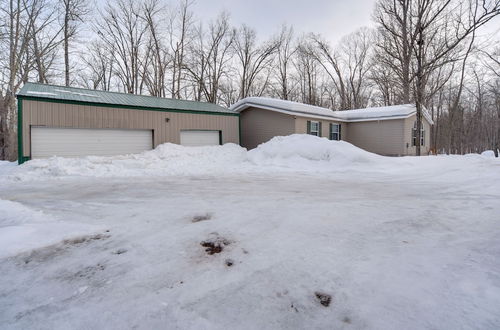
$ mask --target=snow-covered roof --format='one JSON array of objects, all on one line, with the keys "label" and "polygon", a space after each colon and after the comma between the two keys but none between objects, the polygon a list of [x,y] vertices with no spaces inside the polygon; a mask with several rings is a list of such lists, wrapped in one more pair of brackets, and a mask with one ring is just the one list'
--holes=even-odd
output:
[{"label": "snow-covered roof", "polygon": [[[413,104],[409,104],[361,109],[338,111],[296,102],[270,98],[258,97],[248,97],[239,101],[229,108],[234,111],[240,112],[250,107],[256,107],[273,111],[278,112],[295,115],[302,115],[307,117],[334,120],[346,122],[371,121],[378,120],[404,119],[416,114],[416,106]],[[423,115],[429,123],[433,124],[432,118],[424,108]]]},{"label": "snow-covered roof", "polygon": [[[335,115],[340,118],[353,122],[357,121],[374,120],[386,120],[404,118],[408,118],[416,113],[416,106],[413,104],[405,104],[401,105],[397,105],[380,107],[376,107],[360,109],[339,111],[334,111]],[[426,109],[423,110],[423,115],[432,125],[433,123],[432,119]]]},{"label": "snow-covered roof", "polygon": [[238,112],[250,107],[255,107],[264,108],[275,111],[288,113],[289,112],[296,114],[313,115],[325,117],[334,118],[334,111],[330,109],[310,105],[296,102],[277,99],[272,98],[258,97],[248,97],[239,101],[235,104],[230,107],[231,110]]}]

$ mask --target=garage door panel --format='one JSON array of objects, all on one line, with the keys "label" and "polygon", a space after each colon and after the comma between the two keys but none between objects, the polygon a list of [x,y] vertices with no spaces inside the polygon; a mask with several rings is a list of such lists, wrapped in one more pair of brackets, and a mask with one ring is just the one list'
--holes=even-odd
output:
[{"label": "garage door panel", "polygon": [[181,145],[188,146],[201,146],[216,145],[220,145],[220,131],[216,130],[184,130],[180,132],[180,139]]},{"label": "garage door panel", "polygon": [[143,151],[152,149],[152,130],[127,130],[105,129],[52,128],[43,127],[31,127],[32,158],[42,158],[54,156],[73,157],[93,155],[117,155],[133,153],[139,153]]}]

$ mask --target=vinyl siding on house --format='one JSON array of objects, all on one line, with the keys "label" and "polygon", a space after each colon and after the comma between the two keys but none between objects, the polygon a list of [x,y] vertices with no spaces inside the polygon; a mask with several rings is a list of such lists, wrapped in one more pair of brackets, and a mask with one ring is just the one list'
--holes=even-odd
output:
[{"label": "vinyl siding on house", "polygon": [[[406,151],[405,155],[416,155],[416,147],[412,145],[412,136],[414,124],[416,120],[416,115],[404,119],[404,130],[405,134],[404,139],[405,143],[404,144],[406,150],[406,145],[408,145],[408,149]],[[430,135],[431,127],[428,121],[424,118],[422,121],[424,129],[424,144],[421,148],[421,155],[428,155],[430,148]]]},{"label": "vinyl siding on house", "polygon": [[222,131],[222,143],[239,143],[239,127],[238,116],[174,112],[153,111],[138,109],[129,109],[114,107],[47,102],[36,100],[21,99],[22,105],[22,119],[23,156],[31,157],[31,147],[30,126],[37,126],[77,128],[105,128],[128,129],[148,129],[153,130],[153,147],[167,142],[180,144],[180,131],[184,129],[217,130]]},{"label": "vinyl siding on house", "polygon": [[304,117],[296,117],[295,122],[295,133],[300,134],[307,134],[307,121],[312,121],[321,122],[321,137],[329,138],[330,133],[329,126],[330,123],[341,124],[341,140],[346,140],[348,132],[348,124],[333,120],[328,120],[312,118]]},{"label": "vinyl siding on house", "polygon": [[290,115],[280,113],[262,109],[254,108],[248,108],[240,113],[241,137],[241,145],[249,150],[256,147],[260,144],[266,142],[275,136],[286,136],[294,133],[295,129],[294,117]]},{"label": "vinyl siding on house", "polygon": [[352,122],[348,124],[349,135],[348,136],[347,141],[355,145],[368,151],[384,155],[396,156],[406,154],[404,146],[405,136],[405,119],[397,119],[393,120],[369,121],[356,122]]}]

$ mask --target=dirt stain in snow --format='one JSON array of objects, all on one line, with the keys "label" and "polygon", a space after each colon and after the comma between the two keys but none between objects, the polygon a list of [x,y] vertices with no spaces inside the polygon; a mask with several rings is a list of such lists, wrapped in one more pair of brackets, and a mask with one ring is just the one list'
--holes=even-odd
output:
[{"label": "dirt stain in snow", "polygon": [[346,318],[345,316],[342,320],[342,322],[349,324],[353,323],[352,322],[350,318],[346,316]]},{"label": "dirt stain in snow", "polygon": [[32,262],[45,262],[56,257],[65,253],[70,247],[99,240],[103,240],[108,238],[112,235],[106,234],[96,234],[94,235],[81,236],[69,239],[64,240],[60,243],[36,249],[26,253],[20,255],[21,259],[25,265],[29,264]]},{"label": "dirt stain in snow", "polygon": [[210,255],[217,254],[222,252],[225,246],[230,245],[231,242],[227,239],[226,238],[216,235],[213,237],[208,239],[201,242],[200,243],[201,246],[205,247],[205,251]]},{"label": "dirt stain in snow", "polygon": [[70,276],[70,279],[77,278],[92,278],[97,273],[104,270],[106,267],[102,264],[98,263],[98,264],[91,266],[87,266]]},{"label": "dirt stain in snow", "polygon": [[328,307],[330,304],[332,299],[331,295],[321,292],[317,291],[315,293],[316,298],[319,300],[320,304],[324,306],[324,307]]},{"label": "dirt stain in snow", "polygon": [[108,238],[112,235],[106,234],[94,234],[96,235],[92,235],[82,236],[70,239],[63,240],[63,244],[68,245],[76,245],[92,241],[106,239]]},{"label": "dirt stain in snow", "polygon": [[191,220],[191,222],[196,223],[198,222],[210,220],[212,218],[212,214],[210,213],[205,213],[207,214],[195,215]]}]

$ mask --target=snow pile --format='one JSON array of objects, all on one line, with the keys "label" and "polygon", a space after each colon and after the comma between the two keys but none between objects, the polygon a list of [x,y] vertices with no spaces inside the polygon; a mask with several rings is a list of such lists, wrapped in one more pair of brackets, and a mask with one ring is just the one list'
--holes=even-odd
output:
[{"label": "snow pile", "polygon": [[[65,158],[57,157],[33,160],[19,166],[14,166],[9,163],[0,167],[0,176],[16,181],[28,181],[70,177],[153,177],[176,176],[217,176],[226,174],[263,173],[286,171],[295,171],[312,173],[322,173],[357,170],[362,172],[371,171],[383,171],[392,167],[391,171],[412,168],[413,164],[421,162],[416,157],[386,157],[368,152],[344,141],[335,141],[304,134],[294,134],[287,136],[278,136],[250,151],[235,144],[226,144],[222,146],[187,147],[169,143],[159,145],[156,149],[137,154],[114,156],[92,156],[80,158]],[[485,162],[491,159],[488,152],[481,155],[476,154],[468,155],[469,162]],[[455,158],[447,156],[448,166],[463,165],[464,157]]]},{"label": "snow pile", "polygon": [[235,144],[226,144],[222,146],[186,147],[174,144],[167,143],[159,146],[155,149],[138,154],[118,156],[91,156],[80,158],[68,158],[54,157],[47,159],[39,159],[30,161],[20,166],[18,170],[12,173],[11,178],[24,181],[43,178],[77,176],[100,177],[125,177],[148,176],[183,175],[198,175],[203,174],[218,175],[236,169],[245,159],[246,150]]},{"label": "snow pile", "polygon": [[32,222],[39,222],[43,221],[47,219],[46,215],[43,212],[34,210],[19,203],[11,201],[5,200],[0,199],[0,228]]},{"label": "snow pile", "polygon": [[289,136],[278,136],[248,152],[248,159],[253,163],[259,165],[264,165],[279,166],[302,170],[306,169],[323,170],[330,170],[341,167],[351,166],[374,163],[383,159],[384,157],[365,151],[345,141],[334,141],[309,135],[294,134]]},{"label": "snow pile", "polygon": [[54,244],[59,243],[64,239],[77,237],[105,230],[100,226],[62,221],[49,216],[40,211],[31,208],[17,202],[0,199],[0,258],[11,256],[34,249]]},{"label": "snow pile", "polygon": [[486,150],[481,153],[481,156],[490,158],[494,158],[495,156],[495,154],[493,150]]},{"label": "snow pile", "polygon": [[187,147],[169,143],[163,144],[152,150],[137,154],[107,157],[103,156],[92,156],[80,158],[70,158],[54,157],[47,159],[39,159],[30,161],[11,171],[10,179],[25,181],[65,177],[116,177],[208,175],[217,175],[230,173],[257,172],[287,168],[293,170],[327,171],[363,164],[373,163],[384,158],[380,156],[367,152],[344,141],[331,141],[326,139],[304,134],[276,137],[248,152],[243,148],[235,144],[226,144],[222,146]]},{"label": "snow pile", "polygon": [[10,173],[14,170],[15,170],[17,166],[17,162],[13,162],[5,161],[0,160],[0,175],[6,175]]}]

